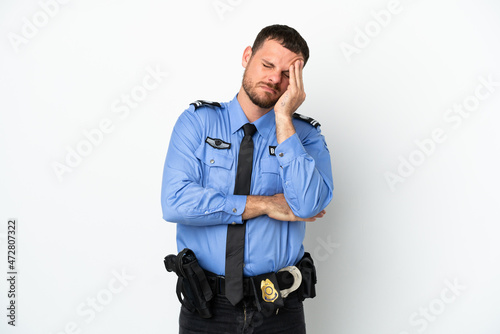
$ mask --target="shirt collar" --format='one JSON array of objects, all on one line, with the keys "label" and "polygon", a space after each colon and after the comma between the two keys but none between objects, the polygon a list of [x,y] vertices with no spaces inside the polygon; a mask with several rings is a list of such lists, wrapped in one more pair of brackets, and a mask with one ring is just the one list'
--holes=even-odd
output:
[{"label": "shirt collar", "polygon": [[[241,128],[245,124],[249,122],[237,99],[237,94],[229,103],[229,107],[231,130],[232,135]],[[275,117],[274,108],[270,111],[262,116],[253,123],[256,127],[259,134],[264,137],[267,137],[269,133],[275,126]]]},{"label": "shirt collar", "polygon": [[237,131],[245,124],[249,122],[239,103],[237,99],[237,95],[232,99],[234,100],[230,101],[228,109],[230,118],[231,128],[231,133],[233,134]]}]

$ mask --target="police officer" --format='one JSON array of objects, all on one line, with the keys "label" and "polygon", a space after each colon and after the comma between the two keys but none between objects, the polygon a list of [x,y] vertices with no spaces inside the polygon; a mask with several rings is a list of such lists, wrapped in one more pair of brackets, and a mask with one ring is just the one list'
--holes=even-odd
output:
[{"label": "police officer", "polygon": [[[258,35],[252,47],[248,46],[243,53],[242,64],[245,69],[241,88],[231,102],[223,103],[197,101],[180,115],[173,130],[164,168],[161,199],[164,220],[177,223],[177,250],[190,249],[207,275],[215,294],[210,302],[211,318],[203,318],[187,307],[182,306],[179,321],[181,333],[305,333],[304,311],[302,305],[303,297],[296,290],[284,298],[282,292],[286,284],[282,269],[297,265],[304,256],[303,242],[306,223],[322,217],[332,197],[333,186],[330,156],[317,121],[295,113],[306,98],[301,72],[309,57],[308,45],[295,29],[284,25],[273,25],[264,28]],[[279,302],[270,313],[264,306]],[[271,272],[269,279],[260,276]]]}]

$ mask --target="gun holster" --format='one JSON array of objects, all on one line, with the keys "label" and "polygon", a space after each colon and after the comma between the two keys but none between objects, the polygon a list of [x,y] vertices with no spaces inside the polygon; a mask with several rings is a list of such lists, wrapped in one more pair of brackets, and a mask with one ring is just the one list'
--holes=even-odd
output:
[{"label": "gun holster", "polygon": [[192,250],[186,248],[176,255],[173,254],[165,256],[164,261],[165,267],[167,271],[176,273],[178,277],[176,291],[179,301],[191,312],[197,311],[202,318],[212,318],[210,302],[213,297],[213,292],[208,282],[204,271],[199,265],[197,258]]},{"label": "gun holster", "polygon": [[317,282],[317,278],[316,271],[313,260],[309,252],[305,252],[303,257],[296,266],[300,271],[302,275],[302,283],[298,289],[299,297],[303,300],[306,298],[315,298],[316,294],[315,286]]}]

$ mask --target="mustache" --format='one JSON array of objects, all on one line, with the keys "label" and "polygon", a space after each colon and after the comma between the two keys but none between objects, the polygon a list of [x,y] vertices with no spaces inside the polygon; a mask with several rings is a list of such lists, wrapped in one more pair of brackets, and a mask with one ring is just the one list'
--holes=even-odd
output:
[{"label": "mustache", "polygon": [[271,84],[263,82],[261,82],[258,84],[264,85],[270,88],[275,90],[276,92],[280,93],[280,88],[278,84]]}]

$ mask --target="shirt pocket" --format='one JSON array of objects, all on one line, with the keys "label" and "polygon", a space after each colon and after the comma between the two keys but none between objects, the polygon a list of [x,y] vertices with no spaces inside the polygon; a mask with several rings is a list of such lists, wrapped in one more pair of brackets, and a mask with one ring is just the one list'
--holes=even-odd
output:
[{"label": "shirt pocket", "polygon": [[195,155],[202,163],[203,174],[202,178],[203,186],[215,189],[224,192],[224,195],[228,193],[231,182],[232,168],[234,161],[232,154],[229,150],[216,149],[205,143],[196,150]]},{"label": "shirt pocket", "polygon": [[261,172],[260,176],[261,180],[261,190],[263,195],[273,195],[279,193],[283,193],[283,191],[280,173],[280,166],[278,161],[276,157],[270,157],[266,158],[262,158],[260,167]]}]

